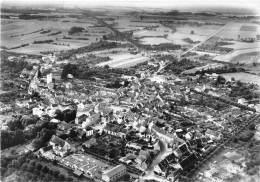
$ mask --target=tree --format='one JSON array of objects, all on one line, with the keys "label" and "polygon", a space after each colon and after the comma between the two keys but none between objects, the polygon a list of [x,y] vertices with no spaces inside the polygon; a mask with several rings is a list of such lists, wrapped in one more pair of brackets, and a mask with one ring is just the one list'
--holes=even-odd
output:
[{"label": "tree", "polygon": [[223,84],[227,81],[226,80],[223,76],[219,75],[217,78],[216,83],[219,84]]},{"label": "tree", "polygon": [[73,180],[73,178],[71,177],[69,177],[65,180],[68,182],[72,182]]},{"label": "tree", "polygon": [[35,166],[36,164],[36,160],[31,160],[29,164],[32,166]]},{"label": "tree", "polygon": [[21,163],[17,160],[13,160],[12,163],[13,167],[16,167],[14,168],[19,169],[21,165]]},{"label": "tree", "polygon": [[103,35],[103,40],[107,40],[107,36],[105,35]]},{"label": "tree", "polygon": [[58,171],[54,171],[54,177],[57,178],[59,177],[60,172]]},{"label": "tree", "polygon": [[251,130],[255,130],[255,124],[253,123],[249,125],[249,129]]},{"label": "tree", "polygon": [[34,166],[30,165],[29,164],[27,169],[29,172],[33,172],[34,170]]},{"label": "tree", "polygon": [[65,176],[63,174],[59,174],[59,177],[58,177],[60,181],[64,181],[65,180]]},{"label": "tree", "polygon": [[194,34],[194,31],[192,29],[191,34]]},{"label": "tree", "polygon": [[38,138],[36,140],[35,138],[32,142],[32,147],[36,149],[42,148],[43,147],[45,143],[42,139]]},{"label": "tree", "polygon": [[109,153],[109,158],[114,158],[116,155],[116,149],[113,148]]},{"label": "tree", "polygon": [[105,65],[104,68],[109,69],[109,66],[107,65]]},{"label": "tree", "polygon": [[61,110],[59,109],[58,108],[55,112],[55,116],[56,114],[55,119],[61,120],[59,121],[63,121],[63,114]]},{"label": "tree", "polygon": [[43,167],[41,163],[36,163],[36,169],[40,171],[42,168]]},{"label": "tree", "polygon": [[42,169],[43,174],[44,173],[48,173],[49,169],[47,166],[44,166]]}]

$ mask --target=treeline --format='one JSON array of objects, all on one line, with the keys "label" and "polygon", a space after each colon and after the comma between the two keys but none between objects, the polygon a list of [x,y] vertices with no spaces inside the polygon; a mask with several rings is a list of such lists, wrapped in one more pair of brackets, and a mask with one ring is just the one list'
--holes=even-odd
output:
[{"label": "treeline", "polygon": [[17,16],[19,17],[17,18],[26,20],[35,19],[43,19],[47,18],[47,16],[39,15],[34,15],[26,14],[22,14]]},{"label": "treeline", "polygon": [[144,45],[140,44],[139,46],[144,49],[149,50],[163,51],[166,50],[179,50],[181,49],[181,45],[177,44],[167,43],[161,43],[157,45]]},{"label": "treeline", "polygon": [[39,33],[44,34],[51,32],[51,30],[46,30]]},{"label": "treeline", "polygon": [[4,13],[15,13],[20,14],[18,13],[22,14],[26,14],[24,13],[28,14],[32,14],[45,13],[49,13],[53,12],[51,10],[43,9],[33,9],[29,8],[19,9],[21,8],[17,9],[1,8],[1,12]]},{"label": "treeline", "polygon": [[205,73],[210,74],[215,73],[219,74],[226,73],[243,72],[246,71],[244,70],[246,69],[238,67],[231,65],[227,66],[227,65],[223,67],[211,68],[204,70],[204,69],[196,71],[195,74],[200,74],[204,75]]},{"label": "treeline", "polygon": [[74,55],[77,54],[79,54],[87,52],[95,51],[99,50],[110,49],[118,47],[120,45],[121,47],[121,44],[114,42],[101,41],[96,43],[91,43],[90,45],[76,49],[73,49],[63,52],[62,51],[59,57],[61,60],[68,59]]},{"label": "treeline", "polygon": [[60,31],[56,31],[58,32],[55,32],[51,34],[47,35],[50,36],[57,35],[63,33]]},{"label": "treeline", "polygon": [[49,44],[55,41],[53,40],[44,40],[40,41],[34,41],[33,44],[46,44],[44,43]]},{"label": "treeline", "polygon": [[[170,71],[178,75],[179,74],[183,71],[191,69],[196,67],[197,65],[198,67],[198,63],[197,63],[193,61],[189,61],[191,60],[184,58],[179,61],[177,59],[170,56],[164,56],[161,58],[160,59],[170,60],[170,64],[168,64],[165,68],[166,71]],[[166,58],[169,57],[168,59]],[[170,58],[172,59],[169,59]]]}]

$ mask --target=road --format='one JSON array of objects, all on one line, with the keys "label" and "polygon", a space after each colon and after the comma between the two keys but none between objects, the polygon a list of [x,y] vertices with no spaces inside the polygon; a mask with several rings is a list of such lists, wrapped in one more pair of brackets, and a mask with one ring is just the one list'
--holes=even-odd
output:
[{"label": "road", "polygon": [[154,174],[154,166],[155,166],[167,156],[172,152],[168,150],[167,149],[167,145],[161,140],[159,140],[160,151],[159,153],[150,165],[147,170],[145,175],[140,177],[140,180],[141,182],[148,179],[154,179],[160,181],[166,181],[168,180],[159,177]]}]

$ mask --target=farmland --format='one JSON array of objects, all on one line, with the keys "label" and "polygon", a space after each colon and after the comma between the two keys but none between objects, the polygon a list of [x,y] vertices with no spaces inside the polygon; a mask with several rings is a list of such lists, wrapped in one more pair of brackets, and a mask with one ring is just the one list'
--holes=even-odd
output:
[{"label": "farmland", "polygon": [[[1,46],[8,48],[13,48],[19,46],[23,44],[30,44],[27,46],[15,49],[15,51],[23,53],[32,53],[37,54],[42,51],[55,51],[66,50],[74,48],[78,48],[100,40],[104,34],[110,33],[110,31],[104,27],[96,27],[96,21],[91,18],[87,18],[83,20],[79,20],[76,18],[71,18],[63,14],[59,14],[65,17],[53,20],[30,20],[12,19],[10,23],[2,25],[1,30],[1,36],[2,42]],[[83,27],[85,30],[82,32],[74,35],[68,36],[68,31],[73,27]],[[33,45],[32,43],[35,41],[43,41],[45,40],[52,40],[55,42],[50,45]],[[71,39],[65,39],[66,36]]]}]

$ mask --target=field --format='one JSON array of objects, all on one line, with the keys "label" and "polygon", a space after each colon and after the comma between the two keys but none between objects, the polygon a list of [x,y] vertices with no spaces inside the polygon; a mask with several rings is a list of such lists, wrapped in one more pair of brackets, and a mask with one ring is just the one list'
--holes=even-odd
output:
[{"label": "field", "polygon": [[260,51],[260,46],[259,48],[245,49],[240,50],[236,50],[230,53],[225,55],[221,55],[214,57],[214,60],[225,61],[225,62],[229,62],[235,57],[241,54],[254,52],[259,51]]},{"label": "field", "polygon": [[[9,48],[13,48],[19,46],[23,44],[28,44],[30,45],[20,48],[12,49],[12,51],[26,53],[38,54],[40,51],[65,50],[82,47],[87,45],[91,43],[99,41],[103,36],[103,35],[111,33],[111,31],[104,27],[95,27],[97,22],[95,19],[89,18],[83,19],[71,18],[66,16],[67,14],[63,14],[56,13],[65,17],[52,20],[41,21],[39,20],[32,20],[10,19],[11,23],[5,24],[1,26],[1,46]],[[68,35],[68,31],[74,26],[86,28],[83,32],[71,35]],[[53,44],[33,44],[34,41],[42,41],[44,40],[54,40]],[[64,39],[64,36],[70,37],[72,39]],[[40,33],[43,31],[49,31],[46,33]],[[52,34],[59,32],[61,32],[53,36]],[[82,38],[89,40],[78,40]]]},{"label": "field", "polygon": [[149,61],[149,59],[150,58],[144,57],[141,55],[140,54],[134,55],[127,53],[125,54],[119,54],[112,56],[109,57],[113,59],[112,60],[98,64],[96,65],[98,66],[102,66],[107,65],[114,68],[127,68],[146,61]]},{"label": "field", "polygon": [[233,63],[235,63],[240,62],[238,63],[253,64],[251,63],[256,62],[260,63],[260,56],[259,58],[260,52],[249,52],[251,53],[247,53],[241,54],[232,58],[230,62]]},{"label": "field", "polygon": [[[238,35],[240,35],[241,39],[243,37],[252,37],[256,38],[256,35],[258,30],[259,32],[260,28],[260,25],[258,25],[251,23],[241,23],[235,22],[233,23],[228,23],[216,36],[222,37],[225,38],[237,40],[238,39]],[[256,31],[248,31],[246,27],[255,27]],[[246,28],[243,28],[244,27]]]},{"label": "field", "polygon": [[226,80],[230,81],[232,77],[236,79],[236,80],[240,80],[241,82],[250,83],[258,84],[260,87],[260,76],[258,75],[248,74],[250,73],[235,72],[237,73],[229,73],[221,74]]},{"label": "field", "polygon": [[241,26],[240,30],[243,31],[254,31],[254,33],[257,29],[257,27],[255,26]]}]

